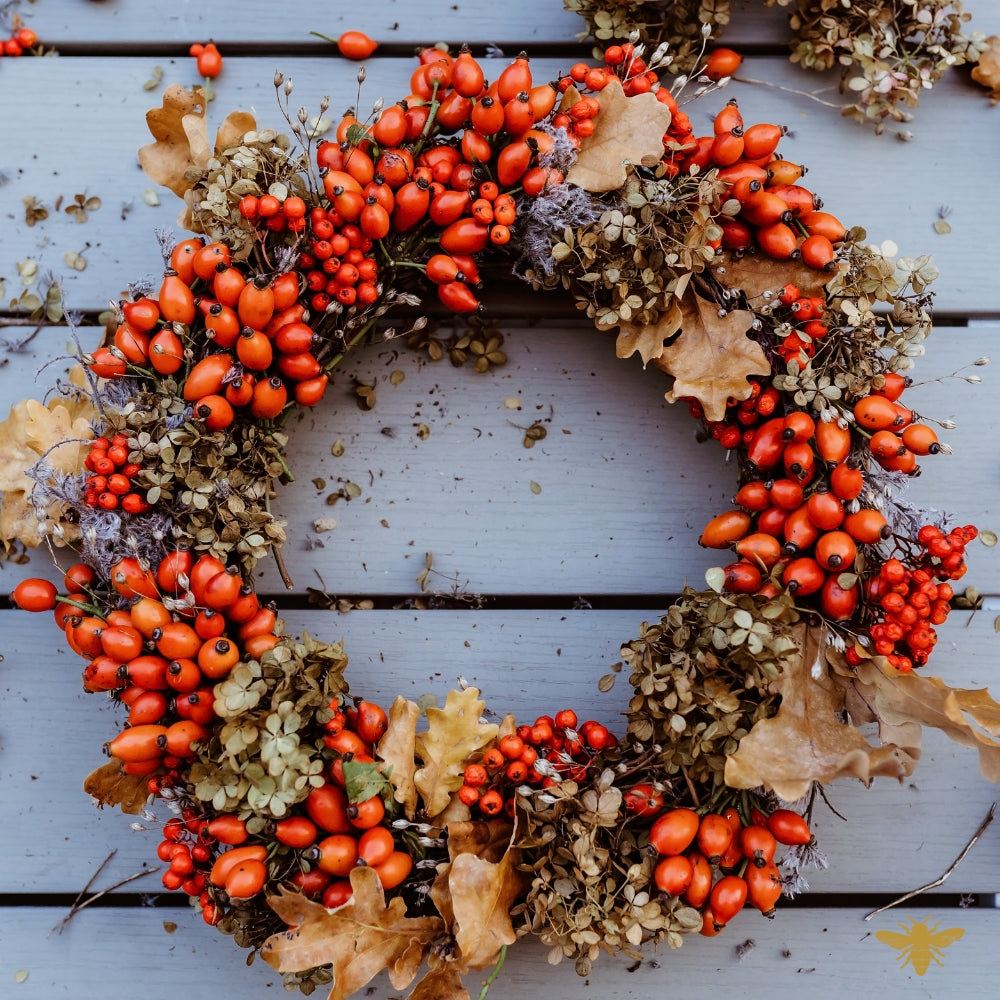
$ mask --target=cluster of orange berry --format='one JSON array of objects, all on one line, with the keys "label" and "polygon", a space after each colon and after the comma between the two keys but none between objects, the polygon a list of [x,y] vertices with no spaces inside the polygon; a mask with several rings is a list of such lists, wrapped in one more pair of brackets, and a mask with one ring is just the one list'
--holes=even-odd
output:
[{"label": "cluster of orange berry", "polygon": [[617,740],[604,725],[590,719],[579,725],[577,713],[565,708],[552,716],[539,716],[532,725],[520,725],[514,733],[501,736],[496,747],[488,749],[479,762],[471,763],[465,768],[463,783],[458,792],[459,800],[488,818],[515,815],[515,791],[519,786],[550,787],[564,780],[583,780],[595,753],[617,745]]},{"label": "cluster of orange berry", "polygon": [[[866,598],[879,608],[878,620],[869,629],[874,652],[887,658],[890,664],[903,673],[926,663],[937,641],[935,626],[945,622],[950,612],[954,590],[948,581],[961,578],[967,572],[964,556],[966,545],[977,537],[979,531],[972,525],[954,528],[946,534],[934,525],[923,525],[918,532],[917,542],[924,550],[907,564],[895,557],[885,561],[865,585]],[[862,657],[856,647],[845,651],[848,662],[855,665]]]},{"label": "cluster of orange berry", "polygon": [[86,478],[84,500],[87,506],[111,511],[119,508],[127,513],[136,514],[145,512],[151,507],[145,500],[142,492],[136,490],[133,479],[142,469],[141,464],[129,461],[128,441],[125,435],[117,434],[110,440],[102,435],[92,442],[84,463],[85,467],[93,474]]},{"label": "cluster of orange berry", "polygon": [[883,387],[858,400],[853,409],[856,426],[867,436],[870,453],[883,468],[911,475],[918,473],[917,457],[951,451],[949,447],[939,442],[936,432],[928,425],[915,421],[913,412],[898,402],[909,382],[907,378],[896,373],[886,373]]},{"label": "cluster of orange berry", "polygon": [[34,48],[38,43],[37,33],[26,27],[21,27],[12,31],[10,36],[0,44],[0,56],[4,55],[17,57]]},{"label": "cluster of orange berry", "polygon": [[300,301],[300,277],[297,270],[286,271],[274,277],[246,275],[241,267],[232,262],[230,247],[193,238],[180,242],[173,250],[157,297],[121,304],[124,320],[117,329],[113,347],[99,348],[85,360],[97,376],[111,379],[152,370],[161,375],[175,375],[189,359],[188,351],[200,357],[183,378],[182,395],[209,430],[221,430],[233,423],[236,408],[244,407],[256,419],[276,418],[289,402],[290,390],[299,405],[314,406],[323,396],[329,379],[314,351],[317,345],[313,330],[306,322],[306,308]]},{"label": "cluster of orange berry", "polygon": [[654,871],[654,884],[662,892],[680,899],[703,914],[702,935],[715,936],[748,903],[766,916],[771,917],[785,883],[774,859],[778,845],[808,845],[813,839],[808,824],[802,816],[790,810],[779,809],[766,816],[754,808],[747,824],[735,808],[729,806],[720,813],[708,812],[703,814],[687,808],[676,808],[660,815],[650,828],[649,843],[661,857]]},{"label": "cluster of orange berry", "polygon": [[757,475],[742,484],[734,499],[739,508],[718,515],[707,524],[698,542],[709,548],[733,547],[740,559],[726,566],[726,590],[773,596],[785,589],[798,600],[814,595],[831,621],[848,620],[856,611],[861,593],[857,581],[844,588],[841,575],[853,569],[859,545],[881,542],[888,527],[885,516],[869,507],[851,511],[845,506],[859,496],[864,482],[860,468],[849,460],[852,444],[851,431],[836,421],[816,421],[803,410],[794,410],[783,416],[773,417],[755,429],[746,451],[746,463]]}]

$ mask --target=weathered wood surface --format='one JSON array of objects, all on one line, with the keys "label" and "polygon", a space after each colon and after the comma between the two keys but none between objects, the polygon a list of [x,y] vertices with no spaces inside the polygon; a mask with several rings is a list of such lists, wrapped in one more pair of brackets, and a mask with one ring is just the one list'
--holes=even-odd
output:
[{"label": "weathered wood surface", "polygon": [[[727,554],[699,548],[697,538],[708,517],[729,508],[737,472],[716,442],[697,443],[686,407],[664,402],[665,377],[633,360],[616,361],[611,336],[564,320],[562,326],[527,327],[500,322],[510,362],[484,375],[427,360],[399,344],[367,349],[346,360],[319,412],[305,413],[294,428],[289,460],[297,481],[280,489],[274,508],[288,521],[286,551],[297,590],[319,586],[336,595],[413,594],[426,551],[434,555],[438,589],[449,590],[448,577],[458,577],[470,592],[489,594],[627,595],[676,593],[685,581],[700,587],[706,567],[725,563]],[[967,367],[996,348],[1000,324],[967,328],[942,326],[931,336],[906,399],[929,418],[957,420],[958,428],[941,434],[955,454],[926,457],[908,492],[915,504],[947,509],[967,523],[996,525],[996,476],[1000,410],[992,404],[1000,387],[997,366]],[[0,415],[16,400],[51,383],[53,368],[32,384],[34,372],[53,352],[64,352],[65,329],[46,330],[26,356],[10,355],[0,374]],[[970,547],[970,579],[984,593],[1000,593],[1000,557],[977,542]],[[44,553],[23,567],[0,566],[0,593],[46,564]],[[371,412],[358,409],[353,392],[355,380],[376,386],[377,404]],[[258,568],[260,588],[272,594],[284,590],[271,559]],[[529,450],[523,447],[524,429],[539,419],[548,435]],[[359,485],[362,497],[327,505],[346,480]],[[329,516],[338,520],[336,529],[316,534],[312,522]],[[981,386],[947,377],[958,369],[983,379]],[[330,448],[340,439],[345,454],[334,458]],[[389,378],[395,370],[406,376],[397,386]]]},{"label": "weathered wood surface", "polygon": [[[739,915],[721,938],[690,938],[679,951],[661,950],[640,968],[629,972],[629,962],[601,955],[586,978],[577,978],[569,962],[552,969],[546,962],[546,948],[536,942],[519,942],[510,952],[500,976],[489,989],[489,1000],[518,1000],[540,996],[600,998],[604,1000],[641,1000],[698,991],[781,1000],[838,1000],[848,994],[907,1000],[914,997],[994,996],[997,968],[995,944],[1000,928],[1000,911],[985,909],[950,909],[920,905],[892,910],[865,923],[863,909],[787,910],[771,922],[752,912]],[[62,934],[48,933],[64,914],[48,907],[0,909],[2,928],[19,927],[15,943],[0,937],[0,977],[11,998],[41,1000],[64,996],[128,998],[140,994],[149,1000],[171,1000],[182,990],[193,996],[261,1000],[281,995],[281,977],[259,960],[249,969],[243,968],[242,952],[220,934],[206,934],[199,917],[188,910],[147,908],[130,911],[126,923],[118,911],[91,908],[76,916]],[[901,932],[925,921],[928,928],[963,930],[961,937],[938,952],[940,965],[931,960],[923,977],[900,961],[900,952],[875,937],[877,931]],[[373,982],[374,998],[397,998],[403,995],[381,977]],[[469,991],[476,997],[482,973],[467,976]],[[12,977],[20,969],[29,977],[15,988]]]},{"label": "weathered wood surface", "polygon": [[[308,34],[311,30],[335,37],[345,30],[364,30],[384,46],[407,53],[412,46],[439,40],[497,45],[515,52],[521,47],[548,44],[568,45],[578,40],[584,22],[575,14],[563,9],[561,2],[539,4],[519,12],[488,0],[423,0],[418,4],[403,0],[365,5],[298,0],[282,4],[280,17],[266,0],[225,0],[208,6],[189,0],[157,7],[155,39],[151,38],[149,15],[125,0],[104,0],[98,3],[53,3],[33,16],[29,9],[25,17],[44,41],[65,52],[96,44],[116,48],[141,47],[148,51],[153,44],[186,50],[192,39],[213,40],[221,47],[265,45],[260,26],[267,24],[266,43],[328,52],[329,43]],[[787,36],[787,11],[747,5],[737,0],[730,34],[744,45],[781,44]],[[436,33],[432,40],[428,35],[431,26]]]},{"label": "weathered wood surface", "polygon": [[[32,95],[31,99],[5,100],[0,108],[0,127],[3,135],[32,135],[31,145],[16,144],[6,151],[2,166],[9,179],[0,189],[0,217],[5,219],[5,238],[0,248],[0,275],[17,287],[17,261],[30,257],[63,280],[68,306],[82,310],[101,309],[130,282],[158,279],[163,267],[152,228],[174,226],[177,200],[162,188],[158,208],[143,203],[143,193],[154,186],[137,167],[132,153],[150,140],[143,115],[159,101],[142,87],[156,61],[153,57],[79,58],[10,60],[2,66],[4,94]],[[983,251],[983,238],[1000,224],[996,200],[985,197],[983,183],[968,182],[970,154],[989,164],[1000,158],[1000,136],[991,107],[978,89],[956,71],[924,96],[912,129],[915,137],[906,145],[844,121],[836,110],[771,87],[735,83],[717,96],[687,107],[697,132],[710,132],[711,117],[730,95],[738,98],[747,121],[777,121],[792,128],[779,147],[786,157],[807,163],[809,185],[847,225],[864,225],[872,242],[894,241],[903,255],[932,254],[943,275],[937,285],[937,313],[959,317],[997,315],[991,256]],[[335,58],[235,57],[228,60],[209,119],[217,123],[232,108],[253,109],[261,126],[281,127],[271,80],[277,67],[294,78],[293,110],[300,105],[315,112],[323,94],[332,95],[334,112],[356,102],[355,65]],[[798,90],[821,90],[825,98],[836,100],[836,77],[805,76],[783,58],[760,56],[746,59],[741,75]],[[379,96],[391,101],[409,93],[410,61],[375,57],[369,60],[360,106],[369,107]],[[78,192],[101,197],[103,205],[81,226],[53,206],[60,195],[67,205]],[[164,62],[165,82],[197,83],[191,59]],[[30,229],[25,225],[22,198],[33,196],[50,209],[50,218]],[[534,59],[538,79],[553,78],[568,67],[568,60]],[[63,261],[68,250],[81,251],[90,264],[84,272],[71,271]],[[932,229],[942,206],[948,206],[953,233],[941,237]],[[534,297],[529,314],[562,307],[554,296]],[[38,128],[38,121],[66,122],[65,128]]]},{"label": "weathered wood surface", "polygon": [[[84,774],[104,761],[99,748],[121,728],[123,714],[102,696],[82,693],[78,683],[83,661],[54,641],[46,616],[32,617],[5,610],[0,615],[3,660],[0,669],[0,791],[6,814],[0,828],[0,895],[7,892],[76,892],[112,847],[118,850],[105,883],[156,863],[156,822],[149,833],[128,831],[133,818],[108,809],[97,812],[80,787]],[[599,718],[620,733],[630,691],[625,674],[609,694],[598,693],[597,682],[619,658],[619,646],[637,635],[641,621],[658,621],[657,607],[620,611],[356,611],[344,616],[320,611],[289,611],[283,615],[292,634],[305,630],[329,640],[342,638],[351,663],[347,674],[355,692],[387,703],[399,692],[412,699],[431,692],[441,700],[460,676],[481,689],[488,707],[529,719],[571,704],[583,717]],[[817,804],[815,827],[831,869],[807,875],[812,889],[825,892],[901,892],[935,878],[951,863],[996,798],[996,788],[979,777],[975,753],[928,730],[918,771],[903,785],[880,778],[870,790],[851,780],[833,784],[827,795],[846,823]],[[957,612],[945,627],[935,657],[936,670],[953,685],[1000,690],[994,675],[996,641],[990,611],[971,616]],[[947,884],[951,892],[1000,892],[1000,837],[993,829]],[[891,855],[905,844],[905,865],[894,864]],[[154,891],[156,877],[129,890]]]},{"label": "weathered wood surface", "polygon": [[[696,444],[686,412],[663,402],[661,378],[614,359],[609,338],[582,327],[564,300],[502,294],[492,304],[511,361],[484,377],[389,346],[347,360],[322,411],[302,418],[290,456],[298,482],[281,490],[277,506],[289,522],[288,556],[299,606],[308,586],[333,594],[394,600],[414,595],[425,552],[432,552],[441,591],[456,577],[470,593],[502,596],[506,609],[450,611],[286,612],[289,630],[344,638],[356,688],[373,697],[446,691],[460,674],[483,688],[490,705],[528,717],[569,703],[587,715],[613,720],[627,700],[627,678],[605,696],[595,686],[643,620],[656,620],[666,597],[719,559],[694,543],[704,519],[727,506],[736,475],[714,443]],[[408,92],[409,46],[438,39],[531,48],[539,77],[554,76],[585,50],[573,39],[581,23],[554,2],[509,5],[482,0],[321,4],[222,4],[41,1],[23,11],[44,41],[65,47],[62,59],[2,61],[1,134],[30,138],[6,144],[0,163],[8,182],[0,186],[0,272],[8,299],[19,291],[16,262],[30,257],[61,277],[69,307],[94,313],[133,279],[158,280],[161,262],[151,230],[173,225],[177,203],[161,188],[158,209],[142,203],[150,183],[135,165],[134,150],[147,140],[143,113],[157,101],[141,86],[157,63],[170,81],[195,82],[187,44],[212,37],[231,50],[211,114],[251,106],[263,126],[279,124],[270,80],[276,66],[295,78],[295,107],[332,93],[334,110],[354,101],[356,65],[336,59],[307,31],[361,28],[382,39],[389,54],[369,61],[362,104]],[[95,889],[155,864],[156,830],[129,832],[129,817],[94,810],[79,785],[121,720],[111,704],[79,690],[80,660],[58,643],[47,620],[4,609],[0,615],[0,904],[0,925],[0,996],[53,997],[273,996],[281,978],[260,963],[244,971],[241,953],[184,907],[86,909],[61,936],[47,933],[109,851],[118,850]],[[1000,150],[994,111],[961,72],[923,96],[909,144],[873,135],[802,95],[746,84],[688,109],[701,132],[722,98],[735,93],[748,120],[775,120],[793,126],[781,150],[811,167],[807,179],[830,209],[908,254],[932,253],[942,273],[935,307],[951,324],[937,329],[906,398],[927,416],[960,421],[946,436],[956,454],[928,459],[910,494],[986,528],[997,528],[998,378],[991,367],[969,369],[985,383],[977,388],[944,376],[997,349],[1000,307],[986,236],[998,223],[996,200],[983,194]],[[933,900],[864,923],[857,908],[784,909],[774,922],[743,915],[720,941],[695,940],[633,974],[620,962],[600,960],[586,982],[546,964],[544,947],[525,943],[514,950],[490,998],[579,995],[624,998],[717,987],[776,997],[869,995],[875,982],[886,996],[987,995],[996,980],[996,911],[955,909]],[[976,773],[975,753],[929,732],[918,771],[906,784],[837,782],[829,796],[848,823],[819,807],[815,824],[831,869],[809,875],[813,893],[901,893],[937,876],[951,863],[998,793]],[[997,690],[995,618],[1000,575],[996,551],[975,544],[966,581],[994,598],[975,616],[955,614],[944,630],[932,666],[951,683]],[[798,72],[781,57],[783,11],[738,10],[725,42],[754,49],[741,74],[836,101],[836,79]],[[921,978],[873,933],[927,917],[966,931]],[[0,410],[49,384],[57,365],[32,382],[34,370],[66,350],[66,330],[44,329],[24,354],[2,354]],[[1000,842],[994,826],[946,884],[949,893],[1000,893]],[[53,206],[80,191],[101,196],[104,205],[81,227]],[[26,567],[0,566],[0,595],[47,565],[38,553]],[[378,406],[362,413],[352,399],[353,379],[377,383]],[[22,198],[30,194],[50,207],[50,219],[25,227]],[[362,497],[330,507],[324,500],[346,480],[360,484]],[[522,447],[523,428],[540,418],[549,434],[530,451]],[[997,32],[995,5],[976,0],[977,26]],[[951,206],[952,234],[938,237],[931,227],[941,205]],[[281,585],[269,564],[257,581],[262,591],[280,596]],[[68,249],[84,251],[88,270],[72,273],[62,259]],[[319,516],[336,516],[338,528],[318,537],[309,526]],[[611,610],[571,610],[576,595],[615,606]],[[152,873],[124,890],[154,893],[160,876]],[[756,946],[740,961],[733,949],[750,938]],[[347,450],[335,459],[329,448],[340,437]],[[397,995],[379,980],[375,996]]]}]

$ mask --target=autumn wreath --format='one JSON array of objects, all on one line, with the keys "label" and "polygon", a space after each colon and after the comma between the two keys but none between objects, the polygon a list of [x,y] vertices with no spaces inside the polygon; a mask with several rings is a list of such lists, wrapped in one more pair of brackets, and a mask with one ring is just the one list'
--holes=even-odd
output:
[{"label": "autumn wreath", "polygon": [[[806,820],[813,790],[837,776],[909,775],[917,755],[906,721],[932,722],[979,751],[984,774],[1000,778],[1000,754],[981,734],[1000,716],[984,691],[960,691],[921,673],[965,569],[964,550],[977,532],[915,509],[904,496],[919,459],[946,450],[929,424],[905,406],[906,376],[930,331],[930,259],[893,259],[837,220],[800,181],[803,167],[778,156],[781,126],[746,123],[733,100],[718,109],[712,134],[699,138],[651,59],[629,43],[608,47],[602,65],[575,64],[554,84],[535,81],[527,58],[514,58],[491,84],[469,51],[423,50],[404,101],[346,114],[322,140],[323,116],[290,111],[291,82],[273,81],[291,138],[234,112],[209,142],[204,91],[170,87],[147,121],[156,141],[139,152],[145,171],[184,198],[189,239],[161,238],[166,271],[159,288],[137,286],[119,303],[105,341],[48,403],[20,403],[3,429],[24,453],[24,476],[4,492],[4,534],[78,550],[63,587],[33,578],[13,593],[21,608],[54,611],[69,646],[85,658],[83,687],[121,702],[128,719],[85,786],[98,800],[137,813],[153,798],[175,812],[162,826],[163,883],[309,993],[320,983],[346,997],[384,969],[399,990],[428,968],[413,996],[462,997],[461,973],[495,965],[518,938],[532,933],[584,975],[601,950],[640,958],[661,940],[676,948],[686,932],[718,933],[746,903],[770,916],[779,897],[802,888],[801,868],[821,863]],[[666,399],[684,401],[704,432],[739,459],[735,505],[706,524],[700,542],[729,555],[628,644],[603,687],[623,670],[633,691],[623,735],[566,709],[530,722],[488,721],[477,689],[452,690],[440,708],[398,698],[386,709],[349,693],[342,646],[285,634],[275,607],[257,598],[250,571],[268,553],[279,559],[284,533],[270,506],[273,483],[291,475],[285,459],[290,413],[317,404],[345,353],[392,336],[439,348],[418,308],[430,292],[453,314],[477,314],[486,271],[513,273],[536,290],[563,289],[600,330],[617,330],[616,353],[671,376]],[[471,335],[453,349],[497,363],[500,345]],[[710,56],[699,77],[711,96],[733,65]],[[873,745],[859,730],[878,706],[883,738]]]}]

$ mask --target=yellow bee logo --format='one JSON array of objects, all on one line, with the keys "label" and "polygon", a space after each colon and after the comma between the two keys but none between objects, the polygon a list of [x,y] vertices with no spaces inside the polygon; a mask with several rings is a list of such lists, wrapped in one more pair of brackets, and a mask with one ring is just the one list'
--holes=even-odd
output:
[{"label": "yellow bee logo", "polygon": [[928,915],[924,920],[918,923],[911,918],[909,927],[902,923],[898,924],[904,933],[886,930],[876,931],[876,938],[898,951],[897,959],[901,962],[901,969],[911,963],[917,975],[922,976],[926,973],[932,961],[943,967],[943,949],[957,941],[964,935],[964,929],[956,927],[939,931],[940,921],[931,927],[927,925],[932,916]]}]

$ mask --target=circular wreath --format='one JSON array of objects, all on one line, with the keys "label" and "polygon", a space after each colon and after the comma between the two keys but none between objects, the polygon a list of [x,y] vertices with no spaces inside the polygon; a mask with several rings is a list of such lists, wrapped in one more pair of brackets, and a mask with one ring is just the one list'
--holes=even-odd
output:
[{"label": "circular wreath", "polygon": [[[967,694],[920,675],[952,603],[974,526],[954,527],[909,505],[903,492],[921,457],[947,450],[929,424],[905,406],[907,374],[930,331],[930,259],[892,260],[841,224],[800,181],[804,168],[780,157],[781,126],[745,123],[734,100],[718,109],[712,135],[700,137],[641,50],[627,43],[606,49],[603,66],[575,65],[556,83],[536,83],[526,57],[516,57],[491,85],[469,51],[423,50],[406,99],[343,116],[332,140],[316,138],[320,120],[290,110],[291,83],[276,75],[274,87],[294,141],[236,111],[208,147],[205,91],[170,87],[147,120],[156,141],[139,152],[146,172],[185,198],[184,224],[201,235],[176,242],[161,236],[166,271],[159,289],[136,287],[118,306],[105,345],[81,356],[84,371],[52,400],[88,440],[58,440],[30,470],[32,493],[3,498],[28,510],[44,540],[80,551],[61,588],[37,578],[18,585],[13,600],[28,611],[53,610],[69,646],[86,659],[82,684],[123,704],[128,719],[105,747],[111,758],[84,785],[100,801],[137,813],[151,796],[171,809],[158,849],[165,888],[186,893],[205,919],[263,957],[306,993],[331,980],[345,997],[384,969],[401,990],[427,965],[419,995],[463,995],[461,973],[497,964],[516,939],[533,933],[584,976],[601,950],[639,957],[661,940],[676,948],[685,933],[717,934],[747,904],[771,916],[780,897],[802,888],[802,868],[822,863],[808,825],[814,790],[837,776],[909,775],[915,748],[866,740],[857,727],[874,719],[859,707],[884,705],[899,719],[934,723],[913,707]],[[413,312],[432,288],[446,311],[475,315],[486,269],[512,271],[536,290],[564,289],[601,330],[617,329],[616,352],[672,376],[666,399],[684,401],[705,434],[739,459],[735,506],[707,523],[699,541],[728,555],[628,645],[602,689],[624,670],[632,690],[624,734],[565,709],[532,722],[485,716],[479,690],[463,687],[429,708],[400,697],[384,708],[349,692],[342,646],[285,634],[276,608],[257,599],[250,573],[261,557],[279,557],[284,534],[270,507],[274,482],[287,478],[288,415],[317,403],[346,352],[395,335],[427,348],[430,326]],[[729,56],[709,56],[700,81],[710,95],[735,68]],[[475,352],[483,367],[504,360],[498,344],[469,337],[452,347]],[[405,331],[384,325],[395,306],[409,309]]]}]

